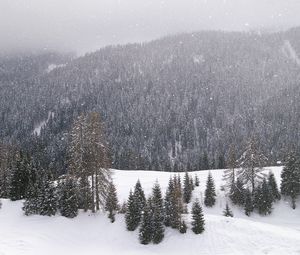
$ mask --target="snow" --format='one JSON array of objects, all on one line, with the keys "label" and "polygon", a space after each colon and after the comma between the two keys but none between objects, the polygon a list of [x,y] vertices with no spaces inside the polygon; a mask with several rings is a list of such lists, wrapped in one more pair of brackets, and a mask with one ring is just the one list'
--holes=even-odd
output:
[{"label": "snow", "polygon": [[54,116],[54,112],[49,111],[48,114],[48,116],[46,120],[42,121],[36,125],[35,125],[34,129],[33,134],[37,134],[35,135],[39,136],[42,128],[47,124],[51,117],[52,119]]},{"label": "snow", "polygon": [[47,73],[49,73],[54,70],[54,69],[59,68],[66,66],[66,64],[52,64],[48,65],[48,66],[46,70]]},{"label": "snow", "polygon": [[[215,181],[218,196],[216,205],[212,208],[203,208],[206,222],[204,234],[194,235],[190,230],[184,235],[167,227],[164,241],[158,245],[141,245],[138,241],[138,232],[129,232],[125,230],[124,215],[117,215],[115,224],[111,224],[103,213],[93,214],[81,212],[78,217],[71,220],[58,215],[54,217],[32,216],[24,216],[21,209],[22,201],[13,202],[2,199],[2,209],[0,209],[0,255],[35,255],[70,254],[74,255],[85,254],[123,254],[127,255],[178,254],[228,254],[232,255],[263,254],[300,254],[300,209],[292,210],[286,201],[281,201],[274,206],[274,210],[270,216],[262,217],[255,213],[249,217],[245,216],[239,208],[231,206],[235,218],[227,218],[221,215],[226,203],[223,193],[221,189],[223,170],[211,170],[212,175]],[[113,177],[117,190],[120,202],[128,198],[129,190],[133,188],[138,178],[148,196],[151,192],[154,182],[158,180],[163,190],[167,187],[168,179],[173,173],[149,171],[129,171],[113,170]],[[193,191],[193,200],[197,197],[202,198],[208,171],[191,172],[193,178],[196,172],[200,180],[200,186]],[[281,167],[270,167],[265,171],[272,170],[279,182]],[[189,224],[191,215],[184,215]],[[180,173],[182,178],[185,173]]]}]

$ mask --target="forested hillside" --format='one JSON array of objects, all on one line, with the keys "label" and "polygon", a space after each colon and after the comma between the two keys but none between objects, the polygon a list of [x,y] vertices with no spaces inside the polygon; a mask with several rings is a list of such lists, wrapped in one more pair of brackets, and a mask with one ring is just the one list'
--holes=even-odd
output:
[{"label": "forested hillside", "polygon": [[203,32],[166,37],[149,43],[107,47],[78,58],[53,54],[33,55],[20,57],[0,58],[0,138],[5,143],[21,146],[25,150],[38,152],[42,164],[59,174],[64,173],[66,164],[66,150],[69,138],[69,132],[74,120],[81,112],[100,111],[114,168],[127,169],[182,170],[193,170],[223,167],[228,155],[228,147],[234,143],[238,152],[242,153],[242,148],[251,135],[256,135],[259,139],[261,148],[268,157],[270,165],[282,158],[288,146],[300,146],[300,29],[293,29],[285,32],[269,34],[226,32]]}]

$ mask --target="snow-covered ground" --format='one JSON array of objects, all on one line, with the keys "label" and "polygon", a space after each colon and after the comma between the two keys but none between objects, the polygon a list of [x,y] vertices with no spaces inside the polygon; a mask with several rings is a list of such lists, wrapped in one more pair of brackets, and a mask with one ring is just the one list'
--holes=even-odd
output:
[{"label": "snow-covered ground", "polygon": [[[82,213],[74,219],[69,219],[59,216],[52,217],[34,216],[24,216],[21,209],[22,203],[2,200],[2,209],[0,209],[0,255],[7,254],[7,255],[24,254],[28,255],[67,254],[75,255],[80,254],[126,254],[130,255],[151,254],[198,254],[229,254],[233,255],[254,254],[300,254],[300,209],[292,210],[286,201],[281,201],[275,205],[271,216],[263,217],[254,213],[251,217],[245,216],[241,209],[233,207],[234,218],[227,218],[222,215],[226,200],[220,189],[222,181],[223,170],[212,170],[212,174],[216,184],[218,197],[215,207],[208,209],[204,207],[206,226],[205,232],[200,235],[194,235],[190,229],[184,236],[177,231],[167,228],[163,242],[158,245],[141,245],[138,241],[138,232],[126,232],[123,215],[118,215],[115,223],[111,224],[105,215],[101,213],[94,215],[87,213]],[[114,170],[113,178],[116,184],[120,202],[126,199],[130,190],[139,178],[146,194],[150,194],[153,184],[157,179],[164,191],[165,191],[171,173],[148,171],[124,171]],[[193,193],[193,199],[198,197],[202,200],[208,171],[190,173],[193,177],[197,173],[200,180],[200,187],[195,189]],[[279,179],[281,167],[269,167],[274,172],[279,185]],[[190,222],[190,215],[186,215],[186,219]]]}]

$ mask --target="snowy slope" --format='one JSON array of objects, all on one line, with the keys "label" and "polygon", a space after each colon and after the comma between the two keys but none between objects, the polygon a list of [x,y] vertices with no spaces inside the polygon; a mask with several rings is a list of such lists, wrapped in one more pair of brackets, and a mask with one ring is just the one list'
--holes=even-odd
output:
[{"label": "snowy slope", "polygon": [[[13,255],[26,254],[30,255],[65,254],[126,254],[130,255],[147,254],[230,254],[300,254],[300,209],[292,210],[286,202],[282,201],[276,205],[271,216],[263,217],[256,214],[248,218],[237,208],[233,208],[235,218],[226,218],[221,215],[225,204],[225,198],[219,188],[222,182],[222,170],[213,170],[212,174],[216,182],[218,197],[216,206],[210,209],[204,208],[206,224],[206,231],[201,235],[194,235],[189,229],[187,234],[183,235],[174,230],[168,228],[163,242],[159,245],[142,246],[138,241],[137,232],[126,232],[123,216],[118,214],[116,223],[111,224],[103,214],[92,215],[87,213],[81,213],[76,219],[69,219],[59,216],[52,217],[34,216],[27,217],[23,215],[21,209],[22,203],[2,200],[3,205],[0,211],[0,255],[6,254]],[[148,171],[124,171],[114,170],[113,178],[116,184],[120,202],[127,198],[130,189],[135,183],[139,177],[146,194],[150,193],[154,182],[158,180],[164,191],[171,173]],[[197,172],[200,180],[200,187],[194,190],[193,197],[202,198],[208,171]],[[279,179],[281,167],[271,167],[278,180]],[[189,221],[189,214],[185,217]]]}]

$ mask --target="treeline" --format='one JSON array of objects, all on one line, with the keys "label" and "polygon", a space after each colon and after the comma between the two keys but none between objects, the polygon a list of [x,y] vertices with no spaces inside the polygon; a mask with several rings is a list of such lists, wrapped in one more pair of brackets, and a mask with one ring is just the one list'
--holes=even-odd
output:
[{"label": "treeline", "polygon": [[1,145],[0,150],[0,196],[3,198],[9,198],[13,201],[23,199],[25,200],[23,208],[26,215],[36,214],[49,216],[54,215],[59,211],[63,216],[70,217],[75,217],[79,209],[88,210],[95,212],[106,207],[107,195],[111,190],[111,180],[109,167],[110,163],[99,114],[95,113],[89,113],[91,114],[79,116],[74,122],[72,130],[70,134],[70,142],[68,146],[68,173],[57,178],[53,174],[50,168],[44,168],[40,163],[39,153],[31,155],[15,148]]},{"label": "treeline", "polygon": [[236,159],[235,149],[231,146],[229,153],[230,155],[228,163],[229,168],[224,171],[223,179],[226,183],[221,187],[226,193],[234,205],[243,206],[246,215],[249,216],[255,210],[257,210],[259,214],[266,215],[271,213],[275,202],[281,199],[281,195],[290,200],[293,209],[296,209],[296,199],[300,194],[300,154],[292,149],[288,154],[283,163],[284,166],[281,175],[281,193],[279,190],[273,173],[271,171],[268,176],[263,172],[263,168],[266,158],[258,149],[255,139],[251,139],[248,143],[247,147],[241,158]]}]

